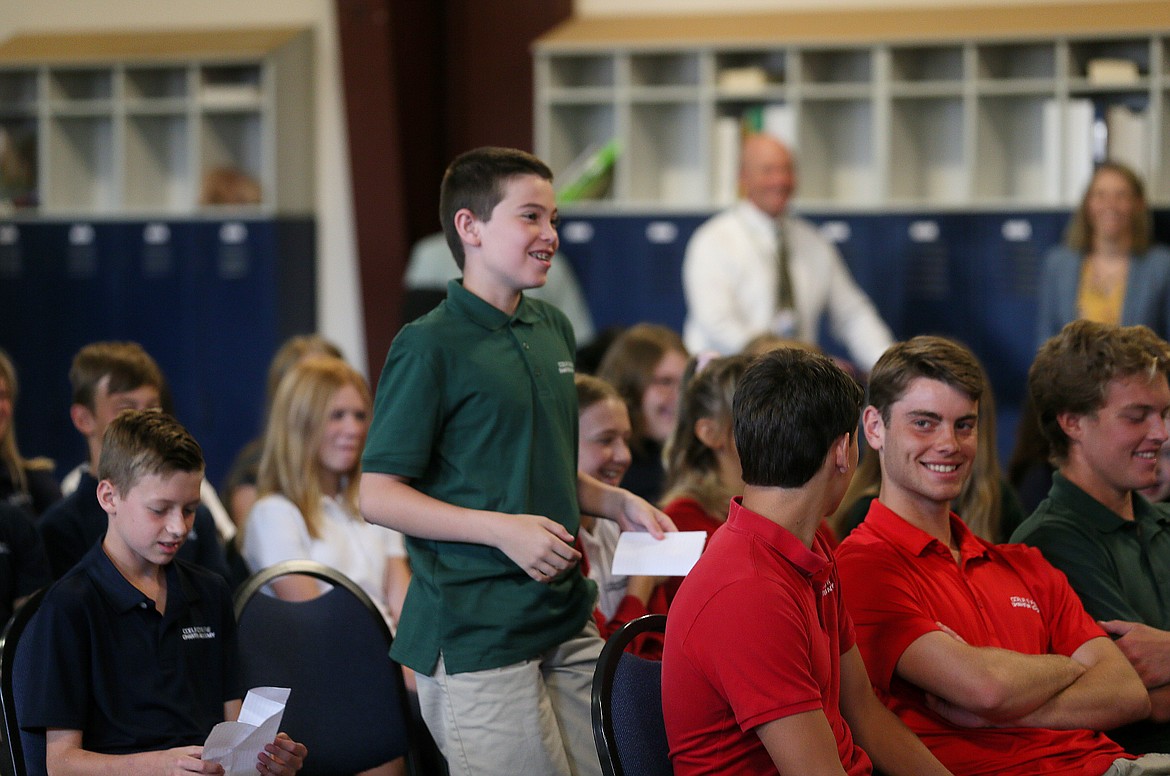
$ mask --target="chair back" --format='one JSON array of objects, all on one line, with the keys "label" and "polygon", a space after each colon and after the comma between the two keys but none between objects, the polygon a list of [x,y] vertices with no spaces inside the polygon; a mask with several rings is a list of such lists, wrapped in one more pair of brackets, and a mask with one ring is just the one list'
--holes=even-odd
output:
[{"label": "chair back", "polygon": [[4,735],[11,764],[11,772],[17,776],[41,776],[46,773],[46,741],[44,733],[25,732],[20,728],[17,699],[24,694],[24,683],[32,667],[32,659],[25,650],[20,650],[20,639],[44,597],[45,589],[41,589],[28,598],[7,623],[0,638],[0,704],[2,708],[4,723]]},{"label": "chair back", "polygon": [[[336,776],[360,772],[405,755],[413,772],[417,773],[411,735],[412,721],[401,667],[388,656],[393,637],[381,613],[360,587],[336,570],[311,560],[285,561],[256,574],[242,586],[236,596],[241,678],[246,687],[275,686],[292,688],[281,727],[292,739],[307,745],[308,755],[301,776]],[[273,581],[288,574],[308,575],[333,586],[313,600],[297,602],[284,601],[261,591]]]},{"label": "chair back", "polygon": [[665,633],[666,615],[652,614],[643,616],[625,624],[609,638],[599,658],[593,679],[591,705],[595,743],[605,776],[673,776],[663,717],[661,694],[661,661],[648,660],[625,650],[637,635],[648,632]]}]

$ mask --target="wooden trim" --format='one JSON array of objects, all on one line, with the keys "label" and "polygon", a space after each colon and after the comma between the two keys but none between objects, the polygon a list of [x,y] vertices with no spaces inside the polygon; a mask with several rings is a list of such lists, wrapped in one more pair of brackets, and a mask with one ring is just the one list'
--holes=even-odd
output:
[{"label": "wooden trim", "polygon": [[15,35],[0,44],[0,63],[52,63],[107,62],[137,59],[166,60],[185,60],[207,56],[260,55],[276,50],[310,28],[271,28],[151,32],[96,32],[57,34],[28,33]]},{"label": "wooden trim", "polygon": [[684,47],[707,44],[771,45],[789,43],[827,44],[869,44],[886,41],[936,41],[958,39],[1004,39],[1047,38],[1064,35],[1144,34],[1170,28],[1170,2],[1138,0],[1132,2],[995,5],[886,9],[847,9],[718,15],[680,15],[592,17],[572,18],[536,41],[535,49],[610,48],[615,46]]}]

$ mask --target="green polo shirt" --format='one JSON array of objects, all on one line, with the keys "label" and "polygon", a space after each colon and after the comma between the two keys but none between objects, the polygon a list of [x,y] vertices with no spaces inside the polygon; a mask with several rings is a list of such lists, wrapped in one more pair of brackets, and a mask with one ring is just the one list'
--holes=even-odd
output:
[{"label": "green polo shirt", "polygon": [[1133,495],[1135,521],[1124,520],[1059,473],[1055,473],[1049,495],[1012,535],[1011,540],[1038,547],[1049,562],[1065,573],[1089,613],[1098,620],[1122,619],[1144,623],[1159,629],[1170,630],[1170,516],[1137,493]]},{"label": "green polo shirt", "polygon": [[[1090,615],[1099,620],[1118,619],[1143,623],[1162,630],[1170,630],[1170,517],[1161,505],[1153,505],[1137,492],[1133,494],[1135,520],[1126,521],[1057,472],[1048,496],[1012,535],[1011,540],[1038,547],[1049,562],[1065,574]],[[1130,753],[1170,752],[1170,726],[1142,721],[1109,733]]]},{"label": "green polo shirt", "polygon": [[[576,536],[579,523],[576,471],[578,416],[573,378],[575,345],[569,320],[552,305],[524,297],[511,317],[465,290],[459,281],[450,281],[447,299],[429,314],[403,328],[393,342],[377,388],[373,417],[362,463],[364,471],[405,476],[421,492],[442,501],[473,509],[547,516]],[[579,633],[590,616],[596,588],[576,568],[549,585],[536,582],[499,550],[483,545],[406,537],[413,574],[392,651],[394,658],[422,674],[432,674],[441,651],[449,674],[495,668],[530,659]]]}]

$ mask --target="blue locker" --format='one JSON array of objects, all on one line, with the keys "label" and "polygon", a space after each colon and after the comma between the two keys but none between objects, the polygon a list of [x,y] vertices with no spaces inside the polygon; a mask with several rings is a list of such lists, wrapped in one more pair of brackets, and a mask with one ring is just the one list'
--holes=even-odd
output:
[{"label": "blue locker", "polygon": [[74,352],[88,342],[109,339],[137,340],[157,360],[171,386],[175,412],[203,445],[210,479],[218,485],[239,448],[259,432],[263,409],[265,375],[269,358],[285,337],[316,329],[315,230],[312,218],[234,221],[165,221],[0,223],[0,343],[15,359],[23,386],[16,429],[25,454],[55,457],[60,475],[85,458],[84,445],[69,421],[68,369]]},{"label": "blue locker", "polygon": [[269,359],[286,337],[315,330],[316,318],[314,255],[314,231],[310,221],[236,220],[193,224],[193,284],[198,302],[194,305],[190,344],[192,360],[183,366],[190,379],[190,388],[183,396],[182,410],[204,447],[211,481],[219,484],[239,449],[260,433],[263,421],[265,380]]},{"label": "blue locker", "polygon": [[57,460],[58,466],[71,466],[85,456],[84,448],[69,419],[70,394],[67,377],[71,354],[62,353],[57,344],[57,327],[45,312],[66,315],[83,302],[68,295],[57,274],[63,260],[53,254],[61,248],[63,241],[50,239],[58,227],[38,222],[7,222],[0,224],[0,344],[11,356],[17,368],[21,392],[16,410],[16,429],[22,452],[29,456],[48,455]]}]

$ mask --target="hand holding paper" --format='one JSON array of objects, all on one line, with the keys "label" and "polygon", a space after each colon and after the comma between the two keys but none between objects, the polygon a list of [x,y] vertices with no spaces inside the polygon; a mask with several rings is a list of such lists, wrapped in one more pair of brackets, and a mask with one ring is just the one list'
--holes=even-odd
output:
[{"label": "hand holding paper", "polygon": [[657,539],[644,532],[629,531],[621,533],[614,555],[612,573],[624,575],[668,576],[685,576],[698,560],[708,535],[703,531],[673,532],[666,533],[663,539]]},{"label": "hand holding paper", "polygon": [[254,774],[261,750],[276,738],[290,692],[289,688],[261,687],[248,691],[237,721],[219,723],[212,730],[204,745],[202,760],[222,764],[226,776],[250,776]]}]

